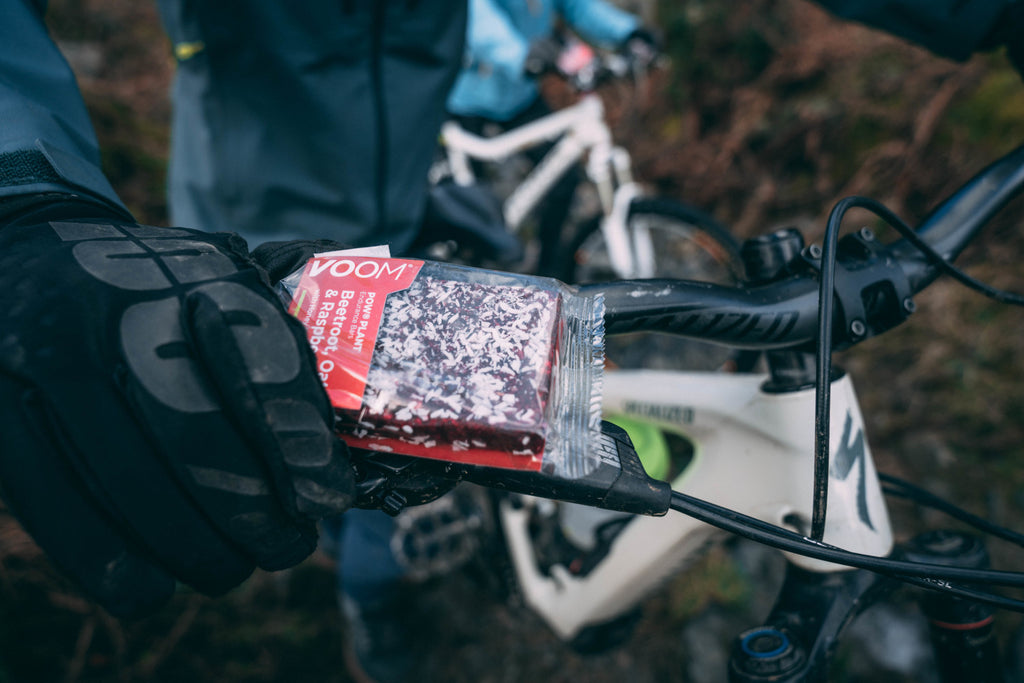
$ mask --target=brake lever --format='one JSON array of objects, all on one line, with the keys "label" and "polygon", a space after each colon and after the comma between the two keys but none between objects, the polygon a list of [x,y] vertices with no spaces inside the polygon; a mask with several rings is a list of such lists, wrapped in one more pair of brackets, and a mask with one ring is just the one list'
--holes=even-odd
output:
[{"label": "brake lever", "polygon": [[363,509],[379,509],[393,516],[406,507],[429,503],[453,489],[459,482],[461,478],[451,463],[396,454],[362,450],[353,450],[351,455],[356,481],[356,492],[355,507]]},{"label": "brake lever", "polygon": [[462,480],[493,488],[624,512],[659,516],[666,514],[670,506],[671,488],[669,483],[648,477],[626,432],[610,422],[602,422],[602,430],[596,446],[598,464],[591,470],[578,476],[559,476],[552,472],[503,469],[369,451],[354,451],[352,457],[357,479],[356,507],[382,510],[393,516],[407,506],[427,503],[450,491]]}]

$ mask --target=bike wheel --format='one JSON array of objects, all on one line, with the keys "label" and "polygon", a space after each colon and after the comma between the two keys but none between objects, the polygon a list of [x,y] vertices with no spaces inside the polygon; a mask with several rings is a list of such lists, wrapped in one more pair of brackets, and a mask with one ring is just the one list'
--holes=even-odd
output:
[{"label": "bike wheel", "polygon": [[[631,240],[637,230],[645,230],[649,236],[653,255],[653,277],[676,278],[731,285],[740,282],[743,273],[738,242],[726,229],[707,213],[688,205],[666,199],[640,199],[633,202],[627,222]],[[662,334],[640,333],[611,337],[606,340],[606,356],[611,363],[619,367],[688,370],[716,370],[731,359],[733,352],[728,348]],[[607,243],[600,227],[600,220],[594,220],[581,231],[571,248],[570,281],[580,284],[618,279],[611,265]]]}]

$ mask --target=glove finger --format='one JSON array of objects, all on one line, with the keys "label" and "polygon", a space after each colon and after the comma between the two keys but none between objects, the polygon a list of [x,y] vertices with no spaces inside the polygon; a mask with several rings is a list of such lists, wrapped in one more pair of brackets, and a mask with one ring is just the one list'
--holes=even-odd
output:
[{"label": "glove finger", "polygon": [[334,412],[314,371],[314,358],[303,326],[279,306],[248,291],[217,287],[199,290],[189,298],[192,320],[189,327],[195,345],[219,391],[228,396],[250,395],[248,402],[232,401],[236,419],[247,427],[242,433],[256,436],[254,444],[280,488],[279,492],[288,511],[312,520],[342,512],[351,506],[354,490],[354,476],[344,443],[333,433]]},{"label": "glove finger", "polygon": [[[184,327],[188,318],[179,298],[169,298],[134,306],[122,319],[122,340],[131,370],[119,374],[120,388],[160,457],[160,466],[220,543],[229,545],[232,553],[266,569],[276,569],[297,563],[315,549],[315,533],[296,524],[282,508],[261,458],[225,406],[249,400],[243,393],[220,394],[216,382],[211,382],[204,360],[197,357],[191,334]],[[218,371],[230,374],[234,365],[228,353],[213,352]],[[247,292],[246,288],[231,282],[204,284],[216,292],[226,289]],[[205,322],[210,326],[225,326],[224,319]]]},{"label": "glove finger", "polygon": [[28,532],[62,571],[73,579],[84,592],[116,616],[132,617],[151,612],[168,600],[176,588],[174,579],[138,552],[115,527],[115,523],[88,500],[83,484],[67,466],[59,440],[63,428],[52,423],[38,408],[38,391],[0,375],[0,415],[5,415],[4,448],[7,453],[23,454],[30,457],[0,457],[0,482],[3,486],[3,498]]},{"label": "glove finger", "polygon": [[[247,540],[255,548],[268,544],[261,552],[261,567],[276,568],[298,562],[292,552],[311,552],[317,539],[313,520],[350,508],[355,484],[344,446],[330,429],[334,416],[313,370],[311,354],[301,325],[285,313],[281,306],[251,289],[226,282],[198,288],[187,300],[185,315],[191,344],[224,405],[240,436],[239,447],[258,456],[257,460],[238,458],[232,466],[250,469],[232,470],[245,474],[260,472],[269,478],[286,517],[268,515],[260,520],[266,528],[254,528]],[[285,528],[298,529],[302,537],[291,545],[281,543],[282,519],[288,523]]]},{"label": "glove finger", "polygon": [[341,250],[347,248],[344,244],[331,240],[321,239],[319,240],[299,240],[280,242],[269,242],[259,245],[251,254],[251,258],[266,271],[272,285],[284,278],[303,267],[308,260],[318,253]]}]

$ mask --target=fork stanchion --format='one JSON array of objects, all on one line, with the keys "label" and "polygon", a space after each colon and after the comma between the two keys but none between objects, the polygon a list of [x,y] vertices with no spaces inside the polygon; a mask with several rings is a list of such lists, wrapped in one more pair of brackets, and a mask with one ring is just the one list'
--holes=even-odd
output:
[{"label": "fork stanchion", "polygon": [[[1005,683],[994,625],[994,611],[990,606],[962,599],[937,591],[922,591],[918,599],[922,609],[929,622],[930,634],[939,672],[943,683]],[[942,565],[984,569],[989,567],[989,556],[981,538],[965,533],[952,531],[931,531],[914,538],[905,550],[908,559]]]}]

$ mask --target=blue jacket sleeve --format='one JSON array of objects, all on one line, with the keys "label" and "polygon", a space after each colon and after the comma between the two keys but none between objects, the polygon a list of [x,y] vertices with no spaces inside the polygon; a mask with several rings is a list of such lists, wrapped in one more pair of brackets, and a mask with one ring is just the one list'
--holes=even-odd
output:
[{"label": "blue jacket sleeve", "polygon": [[85,193],[126,211],[101,170],[98,144],[72,71],[49,36],[43,20],[45,0],[10,0],[0,5],[0,197],[48,192],[66,192]]},{"label": "blue jacket sleeve", "polygon": [[509,19],[508,15],[499,9],[492,0],[470,0],[466,46],[467,56],[470,68],[480,65],[487,65],[496,71],[501,72],[510,79],[518,79],[522,77],[524,63],[529,51],[529,39],[516,29]]},{"label": "blue jacket sleeve", "polygon": [[615,48],[639,27],[638,18],[602,0],[558,0],[556,3],[558,11],[580,36],[591,43],[602,47]]},{"label": "blue jacket sleeve", "polygon": [[921,45],[939,55],[957,60],[965,60],[973,53],[987,47],[984,42],[991,33],[1001,12],[1015,0],[817,0],[817,2],[838,16],[863,23],[886,31]]}]

